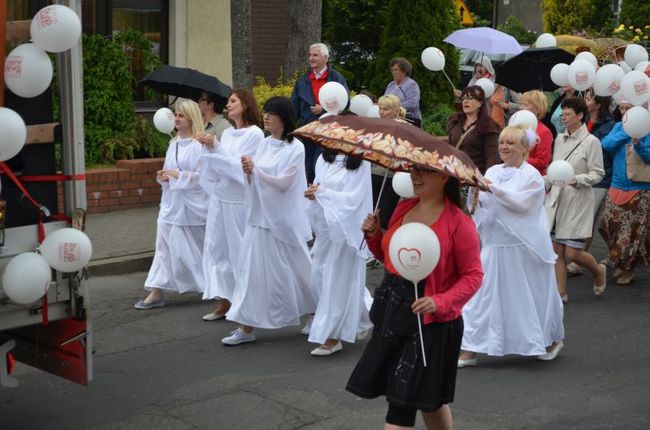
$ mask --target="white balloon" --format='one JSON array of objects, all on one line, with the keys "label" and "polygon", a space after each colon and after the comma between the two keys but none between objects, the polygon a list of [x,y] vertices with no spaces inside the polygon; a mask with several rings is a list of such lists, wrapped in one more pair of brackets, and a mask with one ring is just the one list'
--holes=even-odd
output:
[{"label": "white balloon", "polygon": [[413,188],[413,185],[410,173],[404,172],[398,172],[393,175],[392,181],[392,186],[394,190],[400,197],[407,198],[411,198],[415,196]]},{"label": "white balloon", "polygon": [[175,128],[175,114],[168,108],[160,108],[155,112],[153,119],[154,125],[158,131],[163,133],[168,134]]},{"label": "white balloon", "polygon": [[640,106],[636,106],[629,109],[623,117],[622,121],[623,129],[629,137],[639,139],[650,133],[650,112],[646,109]]},{"label": "white balloon", "polygon": [[621,83],[625,73],[621,67],[615,64],[606,64],[597,71],[593,87],[594,91],[596,95],[605,97],[608,96],[612,96],[620,90]]},{"label": "white balloon", "polygon": [[519,110],[514,113],[510,118],[508,122],[508,126],[517,126],[522,124],[536,132],[538,124],[538,120],[534,113],[530,111],[526,110]]},{"label": "white balloon", "polygon": [[475,85],[479,86],[484,90],[485,96],[486,99],[490,97],[494,94],[495,89],[494,84],[490,79],[484,78],[479,78],[475,83]]},{"label": "white balloon", "polygon": [[30,32],[33,42],[40,48],[46,51],[56,53],[65,51],[77,44],[81,35],[82,28],[80,19],[72,9],[62,5],[50,5],[38,11],[32,20],[30,27]]},{"label": "white balloon", "polygon": [[576,59],[569,65],[568,74],[568,80],[570,85],[575,89],[579,91],[584,91],[591,87],[595,79],[596,70],[593,64],[587,60],[583,59]]},{"label": "white balloon", "polygon": [[619,90],[618,92],[612,95],[612,97],[613,101],[617,104],[620,104],[623,99],[623,96],[622,91]]},{"label": "white balloon", "polygon": [[559,186],[567,185],[573,180],[574,176],[574,170],[572,165],[568,161],[562,160],[557,160],[552,162],[549,166],[547,170],[547,178],[555,185],[561,185]]},{"label": "white balloon", "polygon": [[4,292],[13,302],[25,305],[30,304],[40,299],[47,293],[51,280],[52,272],[46,260],[39,254],[32,252],[24,252],[13,257],[6,267],[2,277],[2,284]]},{"label": "white balloon", "polygon": [[569,65],[564,63],[559,63],[554,66],[551,70],[550,75],[551,79],[556,85],[560,86],[564,86],[569,84],[568,75]]},{"label": "white balloon", "polygon": [[552,34],[548,33],[544,33],[540,35],[539,35],[535,43],[535,47],[538,48],[554,47],[557,46],[557,42],[555,37]]},{"label": "white balloon", "polygon": [[633,70],[625,61],[619,61],[617,64],[623,69],[626,74],[632,70]]},{"label": "white balloon", "polygon": [[21,97],[28,98],[37,96],[44,92],[50,85],[53,74],[53,68],[50,59],[46,53],[31,43],[27,43],[19,46],[12,50],[5,61],[4,76],[6,86],[15,94]]},{"label": "white balloon", "polygon": [[624,77],[621,83],[621,89],[623,98],[633,105],[639,106],[650,100],[650,79],[642,72],[633,70],[627,73]]},{"label": "white balloon", "polygon": [[629,68],[634,68],[639,63],[643,61],[648,61],[649,58],[647,50],[643,47],[637,44],[631,44],[626,47],[624,55],[625,62],[631,67]]},{"label": "white balloon", "polygon": [[397,229],[391,239],[389,246],[389,254],[393,265],[400,275],[406,279],[416,283],[425,278],[434,270],[439,260],[440,254],[440,244],[436,235],[430,227],[422,223],[412,222],[403,225]]},{"label": "white balloon", "polygon": [[641,61],[635,66],[634,70],[639,71],[640,71],[647,74],[650,73],[650,61]]},{"label": "white balloon", "polygon": [[350,106],[349,110],[359,116],[366,116],[368,110],[373,104],[372,100],[366,95],[359,94],[351,98],[350,102]]},{"label": "white balloon", "polygon": [[324,110],[328,112],[339,113],[345,109],[348,103],[348,93],[344,86],[340,83],[331,81],[324,84],[319,91],[319,101]]},{"label": "white balloon", "polygon": [[444,54],[440,49],[433,47],[428,47],[422,51],[421,58],[422,64],[428,69],[432,71],[440,71],[444,69],[446,61]]},{"label": "white balloon", "polygon": [[336,116],[337,114],[338,113],[330,112],[326,112],[324,113],[317,118],[322,119],[329,117],[330,116]]},{"label": "white balloon", "polygon": [[5,161],[14,157],[21,151],[26,141],[27,133],[25,124],[21,116],[11,109],[0,107],[0,161]]},{"label": "white balloon", "polygon": [[71,228],[63,228],[54,231],[47,235],[45,239],[39,247],[40,252],[52,268],[62,272],[75,272],[80,270],[88,264],[92,255],[92,245],[90,240],[86,234],[79,230]]},{"label": "white balloon", "polygon": [[379,106],[375,104],[373,104],[368,110],[366,114],[367,117],[374,118],[380,118],[379,110]]},{"label": "white balloon", "polygon": [[589,61],[594,67],[595,70],[599,67],[598,60],[594,54],[590,52],[586,51],[582,52],[578,53],[575,58],[576,60],[579,59],[583,59]]}]

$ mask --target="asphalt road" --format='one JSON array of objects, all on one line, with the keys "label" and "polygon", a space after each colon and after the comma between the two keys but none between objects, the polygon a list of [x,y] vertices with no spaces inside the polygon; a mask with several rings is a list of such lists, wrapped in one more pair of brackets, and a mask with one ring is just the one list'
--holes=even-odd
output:
[{"label": "asphalt road", "polygon": [[[385,399],[364,400],[344,391],[345,383],[363,348],[363,342],[345,346],[342,352],[329,357],[313,358],[308,353],[313,348],[299,332],[299,327],[275,331],[259,330],[257,343],[232,348],[224,347],[218,341],[235,327],[231,322],[203,322],[200,317],[212,308],[197,295],[169,296],[167,309],[136,311],[131,305],[141,297],[145,272],[127,275],[101,277],[90,280],[90,295],[96,352],[94,358],[95,380],[85,388],[23,365],[17,365],[18,389],[0,388],[0,429],[280,429],[382,429],[386,406]],[[569,281],[570,302],[565,309],[566,345],[556,362],[541,362],[532,358],[511,357],[501,358],[479,356],[479,367],[459,370],[455,402],[451,405],[457,429],[650,429],[650,273],[644,270],[629,287],[610,285],[602,297],[593,296],[590,277],[586,275]],[[376,269],[370,273],[369,286],[378,285],[382,270]],[[424,427],[418,417],[418,428]]]}]

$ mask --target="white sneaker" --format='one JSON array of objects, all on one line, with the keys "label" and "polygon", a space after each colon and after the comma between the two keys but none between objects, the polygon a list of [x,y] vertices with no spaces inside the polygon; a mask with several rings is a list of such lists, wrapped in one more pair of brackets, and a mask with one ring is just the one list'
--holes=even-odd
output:
[{"label": "white sneaker", "polygon": [[563,341],[559,341],[553,350],[546,353],[537,357],[538,360],[547,361],[551,361],[555,359],[558,355],[560,351],[563,347]]},{"label": "white sneaker", "polygon": [[313,320],[313,316],[309,316],[304,327],[301,330],[301,334],[308,336],[310,333],[311,327]]},{"label": "white sneaker", "polygon": [[221,342],[225,345],[232,346],[238,345],[244,343],[255,342],[256,338],[254,331],[250,333],[246,333],[245,331],[240,328],[238,328],[232,332],[230,336],[223,338]]}]

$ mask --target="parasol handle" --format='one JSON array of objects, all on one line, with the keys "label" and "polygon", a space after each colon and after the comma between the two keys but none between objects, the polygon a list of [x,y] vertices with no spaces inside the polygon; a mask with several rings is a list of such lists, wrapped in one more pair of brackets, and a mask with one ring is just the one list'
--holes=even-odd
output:
[{"label": "parasol handle", "polygon": [[[383,179],[374,209],[373,213],[377,213],[376,212],[379,206],[380,200],[384,190],[386,182],[387,182],[387,177],[389,170],[390,169],[386,168],[385,171]],[[365,235],[359,246],[359,250],[363,249],[365,243]]]},{"label": "parasol handle", "polygon": [[[424,341],[423,337],[422,328],[421,316],[418,312],[418,314],[416,314],[418,325],[418,329],[420,341],[421,350],[422,354],[424,368],[425,367],[426,369],[427,365],[426,356],[424,346]],[[417,283],[413,282],[415,294],[415,298],[416,302],[418,300],[418,296]]]}]

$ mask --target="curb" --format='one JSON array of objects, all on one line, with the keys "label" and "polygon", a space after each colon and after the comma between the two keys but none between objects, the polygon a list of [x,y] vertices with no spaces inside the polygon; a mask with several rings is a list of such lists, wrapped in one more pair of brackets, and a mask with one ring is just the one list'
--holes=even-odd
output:
[{"label": "curb", "polygon": [[149,252],[96,260],[91,261],[88,266],[89,276],[94,277],[120,275],[143,271],[148,271],[153,261],[154,251]]}]

